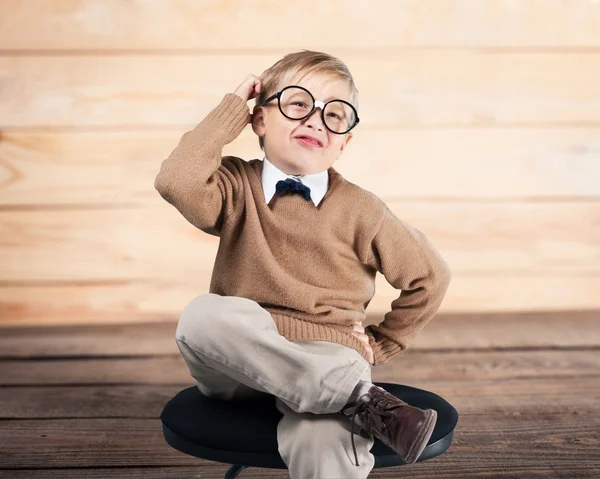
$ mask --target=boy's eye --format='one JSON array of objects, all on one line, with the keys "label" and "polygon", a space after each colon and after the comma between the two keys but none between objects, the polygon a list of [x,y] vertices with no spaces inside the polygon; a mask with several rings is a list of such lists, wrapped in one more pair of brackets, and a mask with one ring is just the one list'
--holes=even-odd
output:
[{"label": "boy's eye", "polygon": [[333,116],[337,118],[338,119],[340,119],[339,115],[338,115],[334,113],[329,113],[330,116]]},{"label": "boy's eye", "polygon": [[307,106],[305,103],[301,102],[294,102],[293,104],[297,105],[306,106]]}]

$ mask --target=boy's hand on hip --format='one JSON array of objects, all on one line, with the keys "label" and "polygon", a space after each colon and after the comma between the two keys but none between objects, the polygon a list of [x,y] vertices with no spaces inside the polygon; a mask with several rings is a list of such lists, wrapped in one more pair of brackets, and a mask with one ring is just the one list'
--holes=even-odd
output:
[{"label": "boy's hand on hip", "polygon": [[364,332],[364,328],[360,322],[353,323],[353,330],[354,328],[353,335],[359,339],[364,344],[367,351],[368,360],[371,365],[375,364],[374,363],[373,351],[369,343],[369,337]]}]

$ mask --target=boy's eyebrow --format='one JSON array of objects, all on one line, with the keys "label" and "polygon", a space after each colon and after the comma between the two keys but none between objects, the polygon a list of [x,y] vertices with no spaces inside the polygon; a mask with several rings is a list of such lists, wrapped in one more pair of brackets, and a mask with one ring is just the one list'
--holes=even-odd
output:
[{"label": "boy's eyebrow", "polygon": [[[339,99],[347,101],[350,103],[352,102],[348,99],[346,100],[345,98],[336,96],[331,96],[322,101],[326,102],[325,103],[331,100],[335,99]],[[306,87],[303,87],[309,90],[316,100],[316,97],[312,90],[310,88]],[[303,85],[299,85],[297,86],[301,86]]]},{"label": "boy's eyebrow", "polygon": [[[344,98],[342,97],[335,96],[331,96],[322,101],[327,102],[334,99],[339,99],[344,100]],[[350,100],[346,100],[344,101],[348,101]]]}]

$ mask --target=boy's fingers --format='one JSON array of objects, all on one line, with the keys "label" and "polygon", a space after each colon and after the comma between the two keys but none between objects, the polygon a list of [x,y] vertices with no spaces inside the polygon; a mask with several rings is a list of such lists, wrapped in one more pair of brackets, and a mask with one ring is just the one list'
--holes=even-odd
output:
[{"label": "boy's fingers", "polygon": [[365,330],[363,326],[359,323],[354,323],[353,327],[355,331],[359,332],[364,333]]},{"label": "boy's fingers", "polygon": [[370,346],[368,339],[368,336],[365,334],[357,332],[352,333],[360,340],[364,342],[368,345]]}]

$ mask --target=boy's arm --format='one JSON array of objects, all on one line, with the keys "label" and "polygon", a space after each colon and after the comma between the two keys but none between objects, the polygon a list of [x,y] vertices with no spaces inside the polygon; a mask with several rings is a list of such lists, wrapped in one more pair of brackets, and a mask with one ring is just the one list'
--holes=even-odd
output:
[{"label": "boy's arm", "polygon": [[364,327],[374,356],[374,366],[386,364],[408,347],[409,342],[432,318],[440,306],[450,283],[451,273],[449,266],[429,240],[423,233],[400,220],[385,205],[385,214],[382,222],[370,245],[368,264],[378,270],[394,288],[402,290],[400,296],[391,303],[393,309],[386,313],[381,323]]},{"label": "boy's arm", "polygon": [[249,107],[241,97],[233,93],[227,93],[216,107],[193,129],[184,133],[178,145],[162,163],[154,182],[154,187],[166,201],[173,205],[188,221],[200,229],[215,236],[219,235],[224,219],[234,211],[234,198],[239,197],[238,190],[241,186],[234,175],[221,160],[222,148],[235,139],[250,121]]}]

